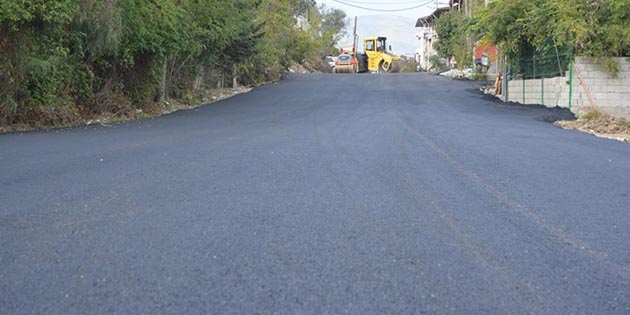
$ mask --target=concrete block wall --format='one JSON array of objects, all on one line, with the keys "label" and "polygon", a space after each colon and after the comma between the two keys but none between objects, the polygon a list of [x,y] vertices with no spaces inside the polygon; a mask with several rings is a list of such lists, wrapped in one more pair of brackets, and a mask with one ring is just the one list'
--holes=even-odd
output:
[{"label": "concrete block wall", "polygon": [[[549,107],[562,106],[564,86],[562,85],[566,85],[566,77],[556,77],[554,78],[519,80],[513,80],[508,83],[509,99],[511,101],[527,104],[542,104]],[[566,105],[565,107],[568,106],[568,97],[567,95]]]},{"label": "concrete block wall", "polygon": [[[605,72],[598,62],[592,58],[577,57],[575,61],[592,95],[599,110],[617,116],[630,118],[630,58],[615,58],[619,65],[619,75],[615,78]],[[542,104],[549,107],[568,107],[570,90],[569,82],[569,72],[565,76],[552,78],[523,80],[513,80],[508,83],[508,100],[526,104]],[[573,92],[571,97],[572,111],[577,114],[591,110],[591,105],[589,99],[584,89],[581,85],[576,72],[574,72],[572,83]]]}]

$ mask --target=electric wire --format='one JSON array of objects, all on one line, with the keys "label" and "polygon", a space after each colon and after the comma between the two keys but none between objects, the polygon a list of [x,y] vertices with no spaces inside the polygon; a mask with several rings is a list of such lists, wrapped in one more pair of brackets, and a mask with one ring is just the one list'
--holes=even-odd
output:
[{"label": "electric wire", "polygon": [[352,7],[370,11],[385,12],[395,12],[406,11],[415,9],[434,3],[436,3],[432,0],[428,1],[424,3],[414,6],[405,8],[397,9],[382,9],[370,8],[346,2],[347,1],[335,0],[331,0],[334,2]]},{"label": "electric wire", "polygon": [[373,2],[365,1],[347,0],[341,0],[344,2],[360,4],[373,5],[389,5],[408,4],[414,4],[419,2],[416,0],[411,1],[393,2]]}]

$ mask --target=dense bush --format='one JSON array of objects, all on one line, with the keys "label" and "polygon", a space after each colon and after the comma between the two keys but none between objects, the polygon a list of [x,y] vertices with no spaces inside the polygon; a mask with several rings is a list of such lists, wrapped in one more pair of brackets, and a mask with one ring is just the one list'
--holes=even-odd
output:
[{"label": "dense bush", "polygon": [[336,44],[337,36],[345,25],[345,13],[318,6],[311,0],[160,0],[146,1],[124,0],[5,0],[0,3],[0,125],[66,123],[79,118],[102,113],[131,116],[136,110],[153,108],[166,98],[196,99],[205,88],[230,86],[236,84],[254,84],[277,79],[292,62],[316,64]]},{"label": "dense bush", "polygon": [[521,68],[527,68],[523,64],[536,59],[539,67],[549,67],[561,72],[567,69],[562,64],[567,64],[573,55],[591,56],[601,60],[605,69],[614,74],[618,71],[616,63],[608,57],[630,57],[630,1],[626,0],[506,0],[482,1],[473,0],[461,11],[448,12],[439,17],[436,22],[436,29],[439,39],[434,45],[440,57],[446,58],[455,57],[459,65],[470,63],[473,43],[478,40],[485,40],[495,43],[503,55],[508,57],[511,63]]},{"label": "dense bush", "polygon": [[533,50],[539,54],[562,54],[567,52],[596,57],[609,57],[630,56],[630,0],[578,0],[574,1],[558,0],[496,0],[489,3],[487,7],[479,11],[474,18],[474,29],[480,36],[489,39],[498,44],[504,53],[513,60],[529,57],[529,51]]},{"label": "dense bush", "polygon": [[444,14],[437,19],[435,27],[439,40],[435,42],[434,47],[440,57],[449,58],[454,57],[460,69],[471,65],[471,59],[472,41],[470,38],[468,30],[469,18],[466,17],[464,13],[456,11],[452,11]]}]

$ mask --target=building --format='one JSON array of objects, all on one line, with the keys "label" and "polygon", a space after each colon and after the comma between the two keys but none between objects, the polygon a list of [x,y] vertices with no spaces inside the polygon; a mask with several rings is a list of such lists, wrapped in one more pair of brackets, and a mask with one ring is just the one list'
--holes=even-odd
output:
[{"label": "building", "polygon": [[[462,12],[468,16],[472,16],[476,8],[478,8],[479,4],[475,6],[474,0],[449,0],[449,6],[438,8],[429,15],[418,19],[415,26],[417,30],[416,37],[418,41],[416,51],[416,60],[422,70],[428,71],[434,66],[431,62],[431,56],[438,55],[432,44],[439,40],[435,29],[435,21],[443,14],[450,11],[457,11]],[[479,64],[482,58],[488,58],[490,62],[489,69],[486,68],[488,74],[492,77],[498,73],[499,64],[497,48],[491,43],[485,42],[478,42],[472,48],[473,64]],[[487,5],[489,1],[487,0],[482,5]]]},{"label": "building", "polygon": [[446,12],[451,11],[451,6],[447,7],[438,8],[429,15],[418,19],[415,26],[417,30],[416,37],[418,41],[416,51],[416,59],[421,69],[426,71],[430,70],[433,66],[430,61],[430,57],[438,54],[433,47],[433,43],[438,40],[437,34],[435,30],[435,25],[434,23],[437,18]]}]

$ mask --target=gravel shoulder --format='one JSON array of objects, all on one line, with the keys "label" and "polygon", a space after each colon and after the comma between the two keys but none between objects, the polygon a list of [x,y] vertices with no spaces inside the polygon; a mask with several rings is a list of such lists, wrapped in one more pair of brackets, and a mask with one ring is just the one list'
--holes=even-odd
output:
[{"label": "gravel shoulder", "polygon": [[624,118],[616,117],[599,112],[590,112],[575,120],[561,120],[554,123],[556,125],[562,128],[567,129],[577,130],[592,134],[599,137],[617,140],[630,143],[630,121]]}]

